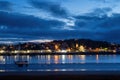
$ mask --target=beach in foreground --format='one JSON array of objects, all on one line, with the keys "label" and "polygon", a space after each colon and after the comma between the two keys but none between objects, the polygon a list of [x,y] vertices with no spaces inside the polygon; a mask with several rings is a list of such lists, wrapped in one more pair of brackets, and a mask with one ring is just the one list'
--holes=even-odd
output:
[{"label": "beach in foreground", "polygon": [[40,72],[1,72],[0,75],[0,80],[119,80],[120,78],[120,71],[64,71],[66,72],[62,71],[54,72],[55,71],[51,71],[45,72],[47,71],[42,71]]}]

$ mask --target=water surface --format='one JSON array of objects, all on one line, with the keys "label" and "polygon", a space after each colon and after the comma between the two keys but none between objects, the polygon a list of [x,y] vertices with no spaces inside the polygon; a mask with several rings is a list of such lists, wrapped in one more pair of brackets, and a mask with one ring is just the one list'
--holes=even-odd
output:
[{"label": "water surface", "polygon": [[34,55],[36,56],[25,55],[19,56],[16,55],[12,56],[0,56],[0,64],[14,64],[14,61],[21,60],[26,61],[26,59],[29,63],[30,64],[48,64],[55,63],[53,64],[65,63],[63,64],[68,63],[120,63],[120,55]]},{"label": "water surface", "polygon": [[[111,71],[115,70],[116,71],[120,71],[120,55],[36,55],[32,56],[28,55],[16,56],[18,55],[15,55],[11,56],[0,56],[0,70],[1,72],[6,71],[92,71],[90,70],[95,71]],[[19,60],[27,61],[25,60],[27,60],[29,64],[28,66],[18,67],[18,65],[15,65],[14,62]]]}]

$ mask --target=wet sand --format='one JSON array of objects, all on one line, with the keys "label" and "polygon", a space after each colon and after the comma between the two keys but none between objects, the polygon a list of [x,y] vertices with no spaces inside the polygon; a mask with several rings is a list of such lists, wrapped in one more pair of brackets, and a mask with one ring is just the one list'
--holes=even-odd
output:
[{"label": "wet sand", "polygon": [[0,80],[120,80],[120,71],[64,71],[66,72],[62,71],[57,71],[59,72],[51,71],[46,72],[48,71],[42,71],[40,72],[1,72],[0,75]]}]

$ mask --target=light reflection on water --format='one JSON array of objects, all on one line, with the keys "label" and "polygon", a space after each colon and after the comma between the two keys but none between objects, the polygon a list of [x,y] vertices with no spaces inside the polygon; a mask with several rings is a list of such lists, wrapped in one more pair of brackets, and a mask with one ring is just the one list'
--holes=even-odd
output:
[{"label": "light reflection on water", "polygon": [[120,63],[120,55],[36,55],[32,56],[28,55],[23,55],[18,57],[17,55],[13,56],[0,56],[0,64],[12,64],[15,62],[13,61],[22,60],[26,61],[26,59],[29,63],[30,64],[57,64],[64,63],[62,64],[69,63]]}]

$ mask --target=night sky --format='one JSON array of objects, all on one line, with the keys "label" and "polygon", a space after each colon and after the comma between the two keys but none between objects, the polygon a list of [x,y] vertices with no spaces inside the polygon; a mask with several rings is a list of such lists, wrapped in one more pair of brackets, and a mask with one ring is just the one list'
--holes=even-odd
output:
[{"label": "night sky", "polygon": [[98,40],[113,42],[120,43],[120,0],[0,0],[0,43],[9,42],[15,42],[22,41],[20,42],[29,41],[41,41],[45,40],[47,41],[57,39],[63,39],[80,38]]}]

